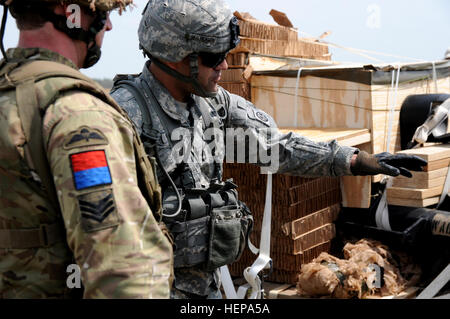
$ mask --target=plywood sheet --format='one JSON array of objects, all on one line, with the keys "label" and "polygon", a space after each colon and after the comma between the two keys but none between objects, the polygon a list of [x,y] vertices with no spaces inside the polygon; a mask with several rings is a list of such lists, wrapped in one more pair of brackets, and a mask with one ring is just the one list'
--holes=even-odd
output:
[{"label": "plywood sheet", "polygon": [[442,186],[445,180],[448,170],[449,169],[445,167],[440,169],[426,172],[411,172],[413,176],[409,178],[403,176],[399,176],[394,179],[392,187],[399,187],[417,189],[425,189],[437,187]]},{"label": "plywood sheet", "polygon": [[442,144],[436,145],[428,146],[417,148],[406,150],[399,151],[398,153],[403,154],[416,155],[430,162],[439,161],[450,158],[450,144]]},{"label": "plywood sheet", "polygon": [[294,240],[299,238],[303,235],[326,224],[333,223],[337,218],[339,214],[341,207],[340,203],[335,205],[331,206],[312,214],[285,224],[282,227],[283,233],[287,236]]},{"label": "plywood sheet", "polygon": [[424,171],[430,171],[439,169],[450,166],[450,157],[446,158],[444,158],[439,160],[435,160],[430,162],[428,162],[428,165],[424,167]]},{"label": "plywood sheet", "polygon": [[[253,75],[251,79],[252,93],[252,102],[259,108],[271,115],[279,127],[300,128],[328,128],[371,129],[371,95],[370,86],[365,84],[311,76],[301,76],[297,92],[296,89],[297,81],[295,77],[291,78],[259,75]],[[297,113],[297,123],[294,122]]]},{"label": "plywood sheet", "polygon": [[441,194],[443,190],[443,185],[435,187],[426,189],[414,189],[410,188],[392,187],[387,189],[387,196],[390,198],[416,199],[424,199],[437,196]]},{"label": "plywood sheet", "polygon": [[395,198],[397,197],[391,198],[388,195],[387,200],[388,204],[393,205],[401,206],[416,207],[427,207],[439,203],[440,196],[439,198],[439,196],[423,199],[415,199]]}]

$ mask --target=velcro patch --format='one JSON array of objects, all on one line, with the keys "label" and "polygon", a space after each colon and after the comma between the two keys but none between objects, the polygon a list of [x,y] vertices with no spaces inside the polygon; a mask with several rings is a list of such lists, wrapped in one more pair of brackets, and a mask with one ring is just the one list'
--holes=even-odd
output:
[{"label": "velcro patch", "polygon": [[81,217],[81,224],[83,231],[88,232],[104,229],[118,225],[119,221],[117,214],[116,206],[112,190],[110,189],[97,191],[77,196]]},{"label": "velcro patch", "polygon": [[112,184],[112,180],[107,162],[106,155],[104,150],[98,150],[96,151],[89,151],[70,155],[70,159],[75,186],[76,190],[81,190],[97,186]]},{"label": "velcro patch", "polygon": [[67,150],[82,147],[88,146],[101,145],[108,145],[109,143],[106,137],[103,133],[96,129],[91,128],[86,126],[82,126],[76,131],[71,132],[65,139],[63,148]]}]

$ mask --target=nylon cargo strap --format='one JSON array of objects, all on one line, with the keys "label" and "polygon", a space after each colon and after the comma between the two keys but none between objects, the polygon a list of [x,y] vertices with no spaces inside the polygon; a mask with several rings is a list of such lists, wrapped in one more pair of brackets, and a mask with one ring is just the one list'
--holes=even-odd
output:
[{"label": "nylon cargo strap", "polygon": [[24,249],[44,247],[48,247],[58,242],[62,241],[65,235],[64,231],[61,225],[56,223],[49,225],[42,225],[38,228],[30,229],[0,229],[0,248],[5,249]]},{"label": "nylon cargo strap", "polygon": [[[391,231],[392,229],[390,225],[389,218],[389,213],[387,199],[387,188],[391,187],[393,183],[393,178],[390,176],[385,176],[381,183],[385,185],[380,201],[376,210],[375,217],[377,227],[381,229]],[[397,73],[395,82],[394,83],[395,75],[395,67],[392,75],[391,87],[391,91],[394,96],[393,101],[390,101],[389,121],[388,126],[388,132],[386,146],[386,150],[388,153],[390,144],[393,122],[393,114],[396,106],[400,74],[401,67],[399,64],[397,67]]]},{"label": "nylon cargo strap", "polygon": [[271,269],[272,265],[272,260],[270,256],[271,220],[272,206],[272,173],[267,173],[267,182],[265,204],[262,226],[259,254],[257,258],[251,266],[245,269],[243,275],[247,282],[248,283],[239,287],[236,293],[227,265],[220,267],[222,282],[227,299],[244,299],[247,295],[248,290],[251,289],[250,295],[247,299],[263,299],[263,292],[262,281],[258,274],[265,269]]}]

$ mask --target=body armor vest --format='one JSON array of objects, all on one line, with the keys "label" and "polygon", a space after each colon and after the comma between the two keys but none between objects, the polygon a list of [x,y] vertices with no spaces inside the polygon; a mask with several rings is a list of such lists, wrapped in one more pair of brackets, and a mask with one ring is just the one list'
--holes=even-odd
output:
[{"label": "body armor vest", "polygon": [[[130,75],[126,75],[115,78],[114,89],[121,87],[127,89],[133,94],[142,113],[143,123],[141,138],[145,146],[147,153],[155,156],[158,163],[158,176],[163,189],[163,210],[165,214],[164,220],[168,227],[174,239],[174,264],[176,268],[196,266],[200,265],[209,271],[233,262],[239,258],[243,251],[253,224],[253,218],[247,206],[242,202],[238,200],[236,185],[230,180],[222,182],[222,163],[214,163],[214,176],[208,188],[196,188],[193,173],[188,165],[182,162],[177,164],[175,169],[169,174],[166,170],[158,155],[158,149],[173,148],[173,143],[170,137],[169,133],[181,126],[166,114],[148,85],[138,77]],[[211,127],[218,127],[223,130],[223,126],[212,118],[209,111],[205,107],[199,106],[205,124]],[[175,213],[177,202],[181,204],[180,210]],[[163,128],[158,130],[154,128]]]}]

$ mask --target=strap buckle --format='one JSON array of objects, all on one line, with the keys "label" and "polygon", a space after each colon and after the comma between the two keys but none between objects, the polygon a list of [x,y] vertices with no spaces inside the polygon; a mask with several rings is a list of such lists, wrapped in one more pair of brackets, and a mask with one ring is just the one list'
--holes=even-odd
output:
[{"label": "strap buckle", "polygon": [[144,144],[149,144],[149,146],[153,147],[157,145],[164,145],[168,144],[168,141],[166,136],[165,131],[160,131],[153,129],[148,128],[144,126],[144,127],[141,134],[142,134]]},{"label": "strap buckle", "polygon": [[50,247],[50,245],[48,233],[48,226],[50,225],[45,224],[41,224],[39,228],[39,239],[41,247],[46,248]]}]

